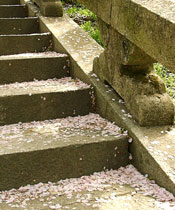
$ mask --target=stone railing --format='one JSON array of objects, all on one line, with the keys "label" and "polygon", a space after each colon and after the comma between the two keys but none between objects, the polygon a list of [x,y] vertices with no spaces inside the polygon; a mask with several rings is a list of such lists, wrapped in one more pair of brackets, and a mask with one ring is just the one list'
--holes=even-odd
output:
[{"label": "stone railing", "polygon": [[147,126],[173,124],[174,118],[174,106],[172,101],[166,92],[164,83],[156,74],[153,69],[153,62],[159,62],[175,73],[175,4],[169,0],[77,0],[97,15],[98,21],[103,43],[105,47],[104,51],[99,57],[94,59],[94,70],[102,81],[106,82],[112,86],[115,90],[124,100],[129,111],[137,122],[142,126]]},{"label": "stone railing", "polygon": [[[175,3],[171,2],[174,0],[77,0],[97,15],[99,27],[101,33],[102,41],[105,47],[104,52],[98,57],[94,59],[94,71],[102,81],[108,83],[121,97],[125,101],[127,108],[137,122],[142,126],[165,125],[173,124],[174,120],[174,106],[172,101],[166,92],[165,86],[163,82],[156,74],[153,69],[153,62],[159,62],[165,66],[173,72],[175,72],[175,7]],[[31,0],[39,6],[43,15],[48,16],[62,16],[63,12],[60,0]]]},{"label": "stone railing", "polygon": [[62,4],[60,0],[32,0],[36,5],[37,3],[37,7],[38,5],[41,11],[42,15],[52,17],[59,17],[63,16],[63,9]]}]

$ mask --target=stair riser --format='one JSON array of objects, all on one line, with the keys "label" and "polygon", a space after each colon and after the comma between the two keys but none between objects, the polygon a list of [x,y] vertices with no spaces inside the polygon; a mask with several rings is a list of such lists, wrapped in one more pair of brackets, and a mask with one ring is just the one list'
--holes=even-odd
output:
[{"label": "stair riser", "polygon": [[66,57],[52,58],[35,58],[27,59],[1,60],[0,63],[0,84],[5,84],[18,82],[33,81],[34,79],[39,80],[47,80],[48,78],[52,79],[53,78],[59,78],[57,79],[64,77],[69,76],[68,57],[69,56],[64,56]]},{"label": "stair riser", "polygon": [[52,50],[53,46],[52,45],[52,40],[51,35],[44,35],[37,34],[33,35],[28,35],[14,36],[16,35],[10,36],[0,36],[0,55],[6,55],[23,53],[36,52],[43,52],[48,50]]},{"label": "stair riser", "polygon": [[81,115],[85,115],[91,112],[91,106],[90,89],[82,89],[84,90],[71,91],[67,92],[47,93],[43,94],[27,95],[14,96],[2,97],[0,99],[0,125],[12,124],[15,123],[22,122],[39,121],[51,119],[61,118],[69,116]]},{"label": "stair riser", "polygon": [[16,5],[20,4],[20,0],[0,0],[0,5]]},{"label": "stair riser", "polygon": [[38,19],[34,18],[35,19],[0,19],[0,35],[7,34],[25,34],[38,33],[39,31],[39,26]]},{"label": "stair riser", "polygon": [[28,14],[27,7],[22,5],[18,6],[2,6],[1,4],[0,9],[0,18],[9,18],[18,17],[22,17],[22,18],[27,16]]},{"label": "stair riser", "polygon": [[[83,175],[89,175],[95,172],[101,171],[105,169],[116,169],[122,166],[126,166],[128,163],[128,143],[126,137],[121,137],[120,139],[91,144],[77,145],[53,149],[47,150],[38,151],[26,153],[21,153],[10,155],[5,155],[0,157],[0,190],[4,190],[8,189],[15,188],[29,184],[33,184],[41,182],[56,181],[63,179],[75,177],[79,177]],[[119,150],[115,151],[116,146]]]}]

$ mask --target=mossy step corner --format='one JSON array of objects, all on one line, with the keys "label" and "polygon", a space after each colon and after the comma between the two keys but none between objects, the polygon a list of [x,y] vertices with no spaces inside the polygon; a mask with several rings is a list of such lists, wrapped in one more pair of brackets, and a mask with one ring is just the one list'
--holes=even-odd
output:
[{"label": "mossy step corner", "polygon": [[39,22],[37,17],[27,17],[25,18],[0,18],[0,26],[1,24],[0,31],[0,35],[11,34],[26,34],[39,33]]},{"label": "mossy step corner", "polygon": [[52,80],[27,82],[23,83],[14,83],[7,85],[0,85],[0,125],[11,124],[21,122],[28,122],[36,120],[43,120],[61,118],[69,116],[85,115],[92,111],[92,106],[91,102],[92,92],[90,87],[82,82],[78,80],[74,80],[70,78],[65,78],[57,80],[57,79]]},{"label": "mossy step corner", "polygon": [[0,35],[0,55],[5,55],[16,54],[34,52],[42,52],[46,51],[53,50],[52,41],[52,37],[50,33],[48,32],[44,33],[31,34],[17,35]]},{"label": "mossy step corner", "polygon": [[28,16],[28,12],[27,7],[26,5],[0,5],[0,18],[14,18],[19,17],[23,18]]},{"label": "mossy step corner", "polygon": [[85,175],[89,175],[94,172],[101,171],[105,169],[116,169],[122,166],[126,166],[129,162],[128,145],[128,138],[126,134],[121,134],[119,127],[103,119],[98,114],[89,114],[85,116],[71,117],[60,119],[37,122],[14,124],[15,125],[4,126],[0,127],[1,136],[0,139],[1,148],[0,155],[0,190],[4,190],[41,182],[56,181],[67,178],[78,177]]},{"label": "mossy step corner", "polygon": [[69,76],[69,68],[70,70],[69,63],[69,59],[68,55],[54,52],[44,52],[40,53],[28,53],[12,55],[0,56],[0,84],[6,84],[10,83],[21,82],[37,80],[47,80],[48,78],[52,79],[55,78],[59,79],[60,78]]}]

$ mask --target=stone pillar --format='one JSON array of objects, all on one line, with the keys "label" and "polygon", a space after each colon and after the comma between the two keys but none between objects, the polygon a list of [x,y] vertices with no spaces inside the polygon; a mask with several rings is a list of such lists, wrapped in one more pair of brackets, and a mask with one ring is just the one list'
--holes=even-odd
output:
[{"label": "stone pillar", "polygon": [[31,0],[35,3],[40,7],[41,12],[44,16],[53,17],[59,17],[63,16],[63,9],[62,4],[60,0]]},{"label": "stone pillar", "polygon": [[109,83],[125,102],[128,110],[132,115],[135,120],[142,126],[149,126],[162,125],[173,124],[174,118],[174,107],[173,103],[171,99],[166,92],[165,86],[162,80],[156,74],[153,69],[153,63],[156,61],[139,48],[128,40],[109,25],[104,22],[100,19],[98,19],[99,27],[101,33],[102,39],[105,49],[103,53],[99,57],[94,59],[94,71],[99,77],[103,81]]}]

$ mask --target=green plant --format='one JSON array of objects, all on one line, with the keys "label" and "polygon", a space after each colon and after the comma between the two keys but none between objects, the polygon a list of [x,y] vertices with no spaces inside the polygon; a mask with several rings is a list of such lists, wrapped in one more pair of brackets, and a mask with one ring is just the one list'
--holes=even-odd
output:
[{"label": "green plant", "polygon": [[103,46],[101,39],[100,32],[96,24],[96,18],[97,18],[95,14],[89,10],[87,9],[82,5],[73,0],[66,0],[62,1],[62,2],[65,9],[65,12],[77,23],[87,32],[88,32],[91,37],[98,43],[102,46]]},{"label": "green plant", "polygon": [[96,42],[100,44],[102,47],[103,45],[101,41],[101,37],[99,29],[95,26],[93,25],[91,21],[87,21],[89,22],[86,22],[80,26],[87,32],[88,32],[91,37],[95,40],[96,40]]},{"label": "green plant", "polygon": [[75,6],[72,7],[67,9],[67,14],[71,17],[73,17],[78,16],[83,18],[84,19],[88,19],[92,21],[95,21],[96,19],[96,15],[87,9],[82,8]]},{"label": "green plant", "polygon": [[175,74],[172,73],[162,65],[158,63],[156,63],[155,65],[154,63],[154,68],[156,72],[161,78],[164,82],[168,93],[172,98],[175,98]]}]

